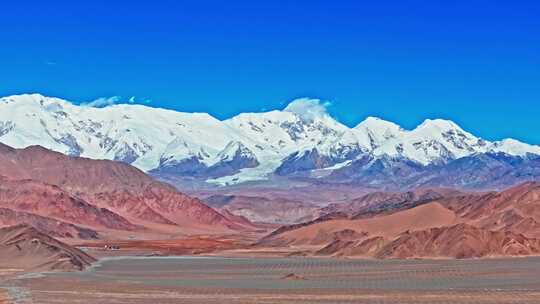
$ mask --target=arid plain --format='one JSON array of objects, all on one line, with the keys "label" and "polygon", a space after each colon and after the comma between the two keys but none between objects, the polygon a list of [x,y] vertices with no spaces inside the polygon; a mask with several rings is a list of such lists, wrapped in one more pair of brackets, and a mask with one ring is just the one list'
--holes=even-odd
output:
[{"label": "arid plain", "polygon": [[185,257],[131,258],[107,258],[84,272],[58,273],[28,276],[18,280],[3,283],[12,297],[18,299],[16,303],[189,303],[197,304],[228,303],[234,304],[247,303],[404,303],[410,304],[423,303],[436,304],[457,303],[478,304],[537,303],[540,296],[540,258],[523,258],[476,260],[392,260],[388,261],[306,258],[265,258]]}]

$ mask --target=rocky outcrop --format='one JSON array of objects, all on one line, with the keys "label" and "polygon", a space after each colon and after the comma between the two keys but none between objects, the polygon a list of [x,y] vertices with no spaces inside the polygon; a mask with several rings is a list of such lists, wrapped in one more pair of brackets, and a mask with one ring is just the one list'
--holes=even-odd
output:
[{"label": "rocky outcrop", "polygon": [[424,165],[417,163],[406,158],[382,156],[378,157],[367,155],[356,159],[346,166],[335,170],[323,180],[332,183],[351,183],[359,185],[375,187],[384,190],[414,189],[420,187],[446,187],[465,190],[472,189],[500,190],[517,185],[524,182],[540,180],[540,156],[533,154],[524,156],[501,153],[487,152],[489,153],[478,153],[455,159],[451,158],[443,162]]},{"label": "rocky outcrop", "polygon": [[196,179],[201,178],[217,178],[238,173],[241,169],[258,167],[259,162],[256,156],[248,147],[237,141],[231,141],[226,145],[224,149],[217,154],[213,160],[204,162],[204,158],[200,155],[191,155],[185,158],[179,159],[174,159],[162,158],[158,167],[150,171],[151,174],[158,176],[179,176]]},{"label": "rocky outcrop", "polygon": [[215,163],[210,166],[205,173],[206,176],[214,178],[235,174],[239,172],[239,170],[246,168],[255,168],[260,164],[255,154],[251,150],[241,143],[237,141],[233,141],[228,143],[224,149],[217,154]]},{"label": "rocky outcrop", "polygon": [[324,168],[331,166],[336,163],[336,162],[326,155],[320,154],[318,150],[314,148],[314,149],[308,151],[300,152],[295,152],[290,155],[283,160],[281,165],[276,169],[275,174],[283,176],[293,174],[299,172],[307,171]]}]

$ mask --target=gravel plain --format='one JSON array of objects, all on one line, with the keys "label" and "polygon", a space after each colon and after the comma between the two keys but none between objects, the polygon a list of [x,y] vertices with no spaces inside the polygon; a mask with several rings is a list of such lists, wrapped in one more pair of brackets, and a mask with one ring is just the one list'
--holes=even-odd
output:
[{"label": "gravel plain", "polygon": [[120,258],[103,259],[99,264],[86,271],[77,273],[52,273],[15,280],[12,284],[25,291],[26,299],[21,299],[19,303],[166,303],[208,304],[281,303],[384,303],[426,303],[439,304],[460,303],[475,304],[540,303],[540,257],[469,260],[376,260],[293,258],[160,257],[146,258]]}]

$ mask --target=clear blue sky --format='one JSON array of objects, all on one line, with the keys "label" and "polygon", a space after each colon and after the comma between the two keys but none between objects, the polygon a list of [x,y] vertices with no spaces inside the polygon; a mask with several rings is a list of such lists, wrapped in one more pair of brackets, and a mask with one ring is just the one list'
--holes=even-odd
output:
[{"label": "clear blue sky", "polygon": [[426,118],[445,118],[454,120],[468,130],[487,139],[511,137],[540,145],[540,1],[174,1],[148,1],[4,1],[0,13],[0,95],[36,92],[82,102],[113,95],[152,99],[151,105],[186,111],[206,111],[219,118],[226,118],[244,111],[257,111],[283,108],[286,101],[303,96],[315,97],[331,101],[330,112],[341,121],[352,126],[370,115],[392,120],[410,129]]}]

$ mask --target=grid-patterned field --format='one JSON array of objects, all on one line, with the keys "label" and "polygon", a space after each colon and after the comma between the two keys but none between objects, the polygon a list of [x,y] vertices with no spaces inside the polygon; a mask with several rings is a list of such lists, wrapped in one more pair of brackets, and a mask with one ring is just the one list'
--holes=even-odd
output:
[{"label": "grid-patterned field", "polygon": [[[344,260],[302,258],[254,259],[222,258],[218,257],[196,258],[129,258],[104,261],[100,266],[83,273],[50,274],[44,277],[24,280],[22,284],[30,293],[34,303],[221,303],[430,303],[540,303],[540,258],[521,258],[517,259],[408,261]],[[294,279],[283,279],[287,274],[295,274]]]}]

